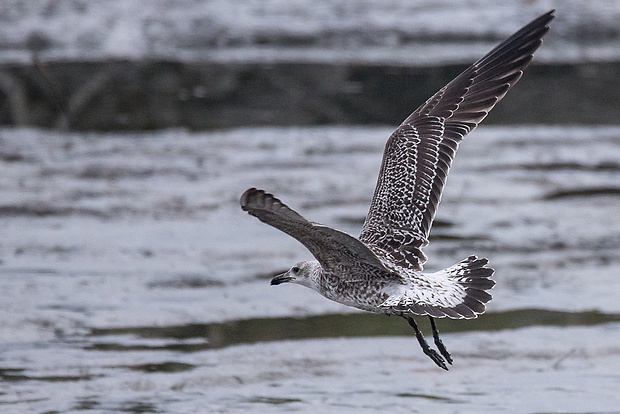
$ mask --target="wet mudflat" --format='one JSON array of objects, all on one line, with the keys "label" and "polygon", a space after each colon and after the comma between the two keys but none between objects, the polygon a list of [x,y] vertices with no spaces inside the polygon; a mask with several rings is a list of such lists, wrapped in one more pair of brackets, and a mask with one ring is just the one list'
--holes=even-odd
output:
[{"label": "wet mudflat", "polygon": [[0,135],[0,411],[49,413],[148,412],[439,412],[608,413],[620,411],[620,277],[620,127],[479,127],[462,145],[448,183],[427,250],[429,271],[447,266],[471,254],[489,257],[498,281],[487,314],[475,321],[438,321],[438,326],[456,363],[445,373],[422,354],[405,321],[349,310],[299,286],[269,287],[268,278],[309,255],[301,245],[241,212],[237,199],[248,186],[265,187],[308,218],[357,234],[369,204],[389,127],[258,128],[198,133],[176,130],[137,134],[65,133],[31,129],[2,129]]}]

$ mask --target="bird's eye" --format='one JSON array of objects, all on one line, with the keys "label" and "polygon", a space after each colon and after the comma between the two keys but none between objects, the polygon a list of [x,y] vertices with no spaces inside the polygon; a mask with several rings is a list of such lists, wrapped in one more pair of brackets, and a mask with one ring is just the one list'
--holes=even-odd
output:
[{"label": "bird's eye", "polygon": [[292,272],[294,273],[298,273],[300,270],[300,268],[296,266],[293,266],[291,269]]}]

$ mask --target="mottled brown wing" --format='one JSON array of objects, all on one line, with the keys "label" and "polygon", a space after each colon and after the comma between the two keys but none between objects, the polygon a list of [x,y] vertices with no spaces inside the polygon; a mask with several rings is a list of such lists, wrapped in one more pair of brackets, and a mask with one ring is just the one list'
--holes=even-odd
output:
[{"label": "mottled brown wing", "polygon": [[382,258],[397,265],[421,271],[427,258],[421,250],[428,242],[428,236],[452,161],[461,140],[478,125],[495,105],[519,79],[539,46],[553,16],[552,11],[541,16],[525,26],[463,72],[429,99],[407,118],[390,137],[386,145],[379,177],[369,212],[361,232],[360,239]]},{"label": "mottled brown wing", "polygon": [[244,192],[240,200],[241,208],[261,221],[284,232],[297,240],[307,248],[323,267],[333,267],[345,261],[357,262],[362,261],[384,270],[383,264],[368,247],[355,238],[341,231],[316,223],[310,222],[269,193],[255,188],[250,188]]}]

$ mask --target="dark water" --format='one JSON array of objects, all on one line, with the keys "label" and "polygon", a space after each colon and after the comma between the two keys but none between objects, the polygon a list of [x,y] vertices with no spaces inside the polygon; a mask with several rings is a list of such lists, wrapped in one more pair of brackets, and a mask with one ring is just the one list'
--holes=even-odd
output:
[{"label": "dark water", "polygon": [[[190,324],[174,326],[159,326],[104,328],[95,328],[89,333],[88,349],[116,351],[145,350],[174,350],[191,352],[228,347],[233,345],[286,340],[298,340],[312,338],[363,337],[384,336],[411,336],[412,332],[402,319],[367,313],[356,313],[352,314],[332,314],[302,317],[259,318],[207,324]],[[595,311],[573,312],[565,312],[542,309],[520,309],[517,310],[489,313],[465,324],[461,321],[448,319],[438,322],[442,333],[506,330],[537,326],[565,327],[570,326],[592,326],[620,322],[620,314],[607,314]],[[177,343],[172,342],[159,346],[149,346],[149,339],[181,340]],[[132,336],[137,343],[122,343],[122,338]],[[174,365],[160,367],[165,370],[175,371],[178,367]]]},{"label": "dark water", "polygon": [[620,118],[618,78],[620,54],[618,23],[620,10],[615,0],[561,0],[499,3],[486,0],[438,3],[431,0],[391,0],[387,8],[384,0],[343,1],[325,0],[265,0],[256,2],[221,0],[201,1],[103,0],[96,2],[82,2],[4,0],[0,5],[0,125],[108,131],[138,130],[183,127],[194,129],[232,128],[257,125],[382,124],[397,125],[416,107],[465,68],[527,22],[553,8],[557,14],[527,74],[509,96],[513,106],[499,105],[484,123],[573,123],[606,124]]},{"label": "dark water", "polygon": [[370,200],[388,128],[352,127],[242,129],[199,133],[176,130],[139,134],[70,134],[28,129],[0,130],[0,292],[0,411],[9,413],[206,412],[438,412],[619,413],[620,365],[620,222],[619,218],[620,129],[616,127],[481,127],[462,145],[449,180],[427,252],[430,270],[447,266],[473,253],[490,258],[498,282],[487,314],[474,321],[439,320],[438,326],[456,363],[445,373],[423,355],[404,320],[352,311],[299,286],[269,286],[269,277],[308,255],[302,247],[240,211],[238,196],[249,186],[265,187],[311,219],[357,234]]}]

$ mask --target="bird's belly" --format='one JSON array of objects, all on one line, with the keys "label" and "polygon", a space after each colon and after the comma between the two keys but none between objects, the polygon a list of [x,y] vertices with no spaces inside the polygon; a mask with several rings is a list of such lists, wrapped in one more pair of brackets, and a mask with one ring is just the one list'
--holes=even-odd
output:
[{"label": "bird's belly", "polygon": [[373,312],[384,313],[383,309],[379,305],[383,303],[387,298],[388,294],[384,292],[385,288],[382,283],[378,282],[372,283],[365,283],[362,281],[352,281],[344,283],[342,282],[327,287],[320,293],[325,297],[336,302],[359,309]]}]

